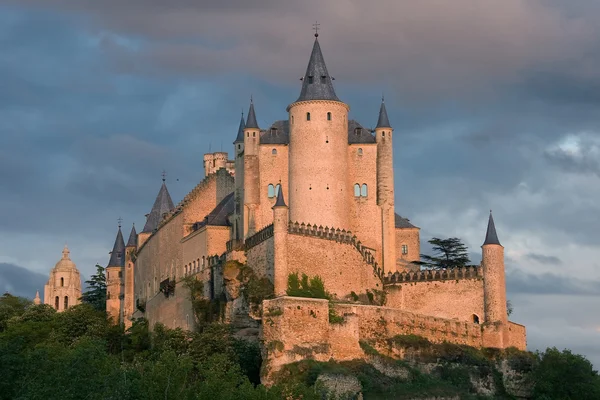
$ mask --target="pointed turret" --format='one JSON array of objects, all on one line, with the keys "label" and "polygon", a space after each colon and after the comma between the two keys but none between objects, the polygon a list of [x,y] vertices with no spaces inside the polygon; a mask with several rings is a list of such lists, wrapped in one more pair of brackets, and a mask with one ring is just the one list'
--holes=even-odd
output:
[{"label": "pointed turret", "polygon": [[318,40],[317,34],[315,34],[315,39],[312,51],[305,75],[302,79],[303,82],[301,92],[296,102],[314,100],[327,100],[340,101],[335,93],[331,77],[328,72]]},{"label": "pointed turret", "polygon": [[245,126],[246,129],[250,128],[253,129],[259,129],[259,127],[257,121],[255,112],[252,97],[251,99],[250,106],[247,119]]},{"label": "pointed turret", "polygon": [[126,247],[136,247],[137,245],[137,233],[135,228],[135,224],[133,224]]},{"label": "pointed turret", "polygon": [[391,126],[388,117],[387,112],[384,101],[384,99],[382,96],[382,100],[379,113],[379,116],[376,128],[391,128]]},{"label": "pointed turret", "polygon": [[165,179],[163,177],[163,182],[158,194],[156,198],[151,211],[147,218],[146,223],[142,232],[145,233],[152,233],[156,228],[157,230],[159,223],[163,220],[163,215],[171,211],[174,207],[174,205],[165,183]]},{"label": "pointed turret", "polygon": [[498,238],[496,231],[491,209],[490,212],[486,236],[483,245],[493,244],[496,245],[501,245]]},{"label": "pointed turret", "polygon": [[39,295],[39,291],[36,291],[36,293],[35,297],[33,301],[34,304],[37,305],[41,304],[41,300]]},{"label": "pointed turret", "polygon": [[120,226],[119,226],[116,238],[114,244],[113,249],[110,253],[111,256],[107,267],[123,267],[125,259],[125,245],[123,237]]},{"label": "pointed turret", "polygon": [[283,192],[283,190],[280,185],[279,188],[277,196],[276,201],[273,207],[287,207],[286,203],[285,202]]},{"label": "pointed turret", "polygon": [[246,126],[244,119],[244,115],[242,111],[242,113],[240,123],[238,130],[237,136],[233,144],[242,143],[244,142],[244,130]]}]

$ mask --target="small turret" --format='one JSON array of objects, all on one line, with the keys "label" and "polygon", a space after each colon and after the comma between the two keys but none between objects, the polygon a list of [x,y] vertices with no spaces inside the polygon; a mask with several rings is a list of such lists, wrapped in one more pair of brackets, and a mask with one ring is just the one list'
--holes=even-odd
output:
[{"label": "small turret", "polygon": [[120,220],[119,220],[118,230],[117,234],[106,270],[106,289],[107,293],[106,300],[106,310],[109,317],[112,318],[114,323],[120,323],[121,319],[121,304],[123,289],[123,268],[125,264],[125,252],[126,248],[121,229]]},{"label": "small turret", "polygon": [[128,240],[126,247],[136,247],[137,245],[137,235],[135,227],[135,224],[133,224],[132,227]]},{"label": "small turret", "polygon": [[260,129],[258,125],[254,106],[252,96],[251,98],[250,105],[246,123],[245,123],[243,131],[244,133],[244,148],[245,154],[250,155],[258,155],[258,147],[260,139]]},{"label": "small turret", "polygon": [[504,323],[508,321],[506,301],[505,269],[504,260],[504,249],[498,239],[492,214],[490,211],[486,236],[482,249],[482,261],[484,281],[485,313],[485,321],[491,323],[499,322]]},{"label": "small turret", "polygon": [[287,240],[289,220],[289,209],[285,202],[283,192],[283,188],[280,186],[275,203],[272,208],[273,210],[273,223],[274,245],[274,288],[276,296],[282,296],[286,294],[288,274],[287,261]]},{"label": "small turret", "polygon": [[258,216],[256,211],[260,203],[260,195],[259,162],[258,157],[260,138],[260,129],[257,122],[253,101],[251,97],[250,106],[247,119],[244,130],[244,169],[243,176],[244,186],[243,190],[244,194],[244,204],[245,208],[244,213],[244,237],[252,234],[256,232],[257,226],[261,226],[259,221],[257,220]]}]

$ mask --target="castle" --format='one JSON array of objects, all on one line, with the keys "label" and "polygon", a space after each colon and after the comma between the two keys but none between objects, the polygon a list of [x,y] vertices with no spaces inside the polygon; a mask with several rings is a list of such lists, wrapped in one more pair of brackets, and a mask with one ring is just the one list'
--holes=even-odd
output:
[{"label": "castle", "polygon": [[[243,116],[234,142],[233,161],[223,152],[204,155],[205,178],[175,206],[164,180],[140,234],[133,227],[126,244],[119,228],[107,269],[107,313],[128,327],[138,317],[147,318],[151,326],[158,322],[172,328],[193,329],[196,322],[186,281],[190,277],[203,282],[204,298],[225,304],[223,319],[245,329],[253,328],[261,340],[271,370],[304,357],[297,349],[307,349],[316,360],[349,359],[361,356],[360,341],[411,333],[433,340],[497,348],[526,348],[525,327],[507,320],[504,256],[491,213],[482,250],[482,265],[445,270],[422,270],[414,262],[420,259],[419,228],[395,212],[393,145],[394,134],[383,99],[374,131],[349,118],[349,106],[337,97],[316,35],[299,97],[287,107],[288,117],[262,129],[257,122],[255,106],[251,99],[246,121]],[[237,261],[273,284],[273,295],[262,303],[262,313],[256,313],[242,305],[230,262]],[[319,276],[336,301],[286,296],[289,275],[294,273]],[[333,324],[328,318],[332,307],[344,321]]]}]

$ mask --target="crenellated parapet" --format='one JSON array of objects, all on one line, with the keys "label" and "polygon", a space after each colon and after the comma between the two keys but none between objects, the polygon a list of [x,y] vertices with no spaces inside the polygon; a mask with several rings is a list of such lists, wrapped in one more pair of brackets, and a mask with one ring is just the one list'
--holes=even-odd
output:
[{"label": "crenellated parapet", "polygon": [[427,269],[427,270],[389,273],[383,278],[384,284],[389,285],[399,283],[429,281],[458,280],[463,279],[483,279],[483,270],[481,266],[465,266],[451,269]]},{"label": "crenellated parapet", "polygon": [[270,224],[246,239],[245,244],[245,250],[248,250],[257,245],[272,237],[274,233],[273,224]]},{"label": "crenellated parapet", "polygon": [[288,230],[290,234],[309,236],[351,245],[362,255],[363,259],[368,265],[372,266],[374,274],[383,281],[384,277],[383,270],[376,261],[375,250],[363,245],[351,231],[332,227],[322,226],[321,225],[300,223],[296,221],[297,222],[290,222]]}]

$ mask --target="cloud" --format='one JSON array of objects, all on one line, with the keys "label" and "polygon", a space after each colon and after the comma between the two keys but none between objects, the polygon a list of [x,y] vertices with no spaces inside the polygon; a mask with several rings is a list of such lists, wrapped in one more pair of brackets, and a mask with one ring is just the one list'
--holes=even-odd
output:
[{"label": "cloud", "polygon": [[596,296],[600,297],[600,280],[588,279],[581,277],[563,276],[551,273],[535,274],[530,274],[514,269],[508,271],[506,276],[507,284],[507,288],[510,293],[523,294],[565,295],[580,296]]},{"label": "cloud", "polygon": [[554,256],[549,256],[541,254],[531,253],[529,253],[524,256],[527,258],[540,263],[545,264],[561,265],[562,261],[558,257]]},{"label": "cloud", "polygon": [[558,167],[566,172],[584,174],[593,174],[600,178],[600,133],[594,132],[584,132],[576,134],[569,134],[564,137],[558,142],[545,151],[544,156],[549,163]]},{"label": "cloud", "polygon": [[0,263],[0,292],[3,293],[8,292],[16,296],[20,296],[32,299],[35,296],[36,290],[40,290],[40,296],[43,297],[43,288],[48,278],[41,274],[33,272],[27,269],[13,264],[5,263]]}]

